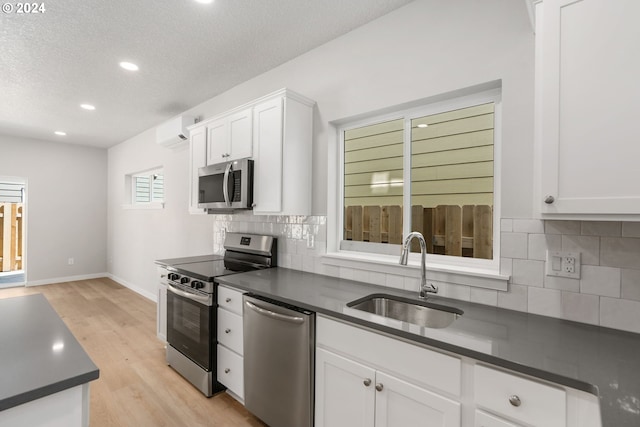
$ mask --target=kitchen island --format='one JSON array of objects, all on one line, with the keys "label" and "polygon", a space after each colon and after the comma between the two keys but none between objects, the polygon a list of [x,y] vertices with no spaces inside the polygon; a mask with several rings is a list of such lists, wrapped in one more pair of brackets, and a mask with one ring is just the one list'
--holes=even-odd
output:
[{"label": "kitchen island", "polygon": [[465,357],[580,391],[598,397],[603,427],[637,427],[640,423],[640,372],[637,368],[637,359],[640,352],[640,335],[616,330],[462,301],[429,296],[431,302],[461,309],[465,313],[451,325],[443,329],[426,328],[365,313],[348,307],[347,303],[378,292],[416,299],[418,293],[376,286],[370,284],[281,268],[263,270],[220,277],[219,283],[244,291],[290,304],[382,333]]},{"label": "kitchen island", "polygon": [[89,382],[99,377],[99,370],[61,319],[42,294],[31,295],[4,299],[0,299],[0,362],[0,426],[25,426],[36,427],[45,425],[49,427],[63,427],[87,426],[89,419]]}]

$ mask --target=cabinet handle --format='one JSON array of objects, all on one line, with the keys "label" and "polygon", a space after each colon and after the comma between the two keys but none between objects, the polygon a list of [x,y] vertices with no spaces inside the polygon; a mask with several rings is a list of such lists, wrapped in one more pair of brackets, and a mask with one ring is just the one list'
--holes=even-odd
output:
[{"label": "cabinet handle", "polygon": [[375,389],[380,392],[381,391],[383,390],[383,385],[382,383],[378,383],[375,385]]},{"label": "cabinet handle", "polygon": [[509,401],[512,406],[517,407],[521,406],[521,402],[522,403],[520,399],[517,395],[513,395],[509,397]]},{"label": "cabinet handle", "polygon": [[372,381],[370,378],[366,378],[365,380],[364,378],[363,384],[367,387],[369,387],[371,385]]},{"label": "cabinet handle", "polygon": [[229,368],[225,368],[224,372],[227,374],[231,371],[230,370]]},{"label": "cabinet handle", "polygon": [[231,298],[226,298],[225,302],[228,303],[232,302],[231,301]]},{"label": "cabinet handle", "polygon": [[231,330],[227,328],[226,330],[225,328],[225,333],[228,334],[232,331]]},{"label": "cabinet handle", "polygon": [[555,198],[553,196],[549,195],[545,197],[544,202],[547,204],[553,204],[555,200]]}]

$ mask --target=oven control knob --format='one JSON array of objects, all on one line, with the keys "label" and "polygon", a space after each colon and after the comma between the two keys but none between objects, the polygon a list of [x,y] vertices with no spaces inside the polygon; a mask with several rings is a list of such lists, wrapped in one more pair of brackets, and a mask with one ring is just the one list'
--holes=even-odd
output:
[{"label": "oven control knob", "polygon": [[180,279],[180,283],[183,284],[188,284],[190,281],[191,280],[187,277],[183,277]]},{"label": "oven control knob", "polygon": [[204,285],[202,282],[198,281],[192,281],[191,286],[193,288],[197,289],[201,289],[205,286]]},{"label": "oven control knob", "polygon": [[178,274],[174,273],[169,273],[168,275],[168,279],[172,281],[173,281],[177,280],[180,276]]}]

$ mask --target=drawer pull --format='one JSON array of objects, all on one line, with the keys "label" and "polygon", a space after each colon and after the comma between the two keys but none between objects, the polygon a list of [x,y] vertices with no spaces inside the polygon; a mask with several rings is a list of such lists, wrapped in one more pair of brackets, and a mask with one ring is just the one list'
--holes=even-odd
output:
[{"label": "drawer pull", "polygon": [[364,378],[363,384],[367,387],[369,387],[371,385],[372,381],[371,379],[367,378],[365,380]]},{"label": "drawer pull", "polygon": [[383,385],[382,383],[378,383],[375,385],[375,389],[380,392],[381,391],[383,390]]},{"label": "drawer pull", "polygon": [[224,372],[227,374],[230,372],[230,368],[225,368]]},{"label": "drawer pull", "polygon": [[231,298],[226,298],[225,302],[228,303],[232,302],[231,301]]},{"label": "drawer pull", "polygon": [[512,406],[517,407],[521,406],[521,402],[522,403],[520,399],[517,395],[513,395],[509,397],[509,401]]},{"label": "drawer pull", "polygon": [[227,328],[226,330],[225,328],[225,333],[228,334],[231,332],[231,329]]}]

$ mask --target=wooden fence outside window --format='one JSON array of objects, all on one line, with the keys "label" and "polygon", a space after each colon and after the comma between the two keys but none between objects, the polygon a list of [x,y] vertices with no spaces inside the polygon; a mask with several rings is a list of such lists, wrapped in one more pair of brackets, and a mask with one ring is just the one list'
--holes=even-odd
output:
[{"label": "wooden fence outside window", "polygon": [[[492,205],[440,205],[434,208],[427,208],[417,205],[412,207],[411,217],[412,231],[420,231],[426,239],[428,253],[488,259],[493,259],[493,218]],[[349,206],[345,208],[344,227],[344,238],[348,240],[397,244],[402,244],[402,208],[398,206]],[[412,242],[412,251],[419,251],[418,241]]]},{"label": "wooden fence outside window", "polygon": [[22,203],[0,203],[0,270],[1,272],[22,270],[23,266],[24,230],[23,213],[24,207]]}]

